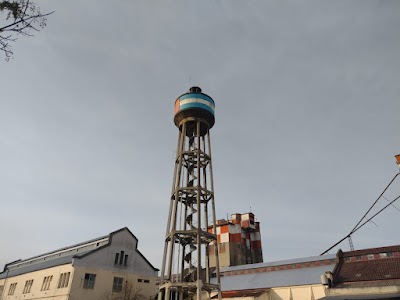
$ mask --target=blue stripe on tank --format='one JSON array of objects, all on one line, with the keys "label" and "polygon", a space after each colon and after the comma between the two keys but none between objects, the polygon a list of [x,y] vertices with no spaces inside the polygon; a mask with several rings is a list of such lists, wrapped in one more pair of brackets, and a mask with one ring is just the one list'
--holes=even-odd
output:
[{"label": "blue stripe on tank", "polygon": [[203,94],[193,93],[187,93],[189,94],[185,94],[180,97],[181,101],[182,100],[189,98],[200,98],[208,101],[213,103],[214,104],[215,104],[212,98],[208,96]]},{"label": "blue stripe on tank", "polygon": [[214,115],[214,110],[208,106],[204,104],[198,103],[187,103],[189,104],[184,104],[180,106],[179,111],[181,111],[186,109],[195,108],[199,108],[204,109],[210,112]]}]

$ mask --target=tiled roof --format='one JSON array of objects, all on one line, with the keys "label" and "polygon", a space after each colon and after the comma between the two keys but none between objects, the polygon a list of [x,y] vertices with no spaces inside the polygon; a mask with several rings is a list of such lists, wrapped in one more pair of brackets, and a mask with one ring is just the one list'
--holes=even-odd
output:
[{"label": "tiled roof", "polygon": [[400,282],[400,245],[391,246],[344,252],[339,251],[338,254],[339,262],[336,266],[333,272],[333,288],[381,287],[388,286],[399,286]]},{"label": "tiled roof", "polygon": [[343,257],[361,256],[364,255],[381,253],[390,252],[399,252],[400,250],[400,245],[395,245],[397,246],[391,246],[374,248],[358,250],[353,251],[343,252]]},{"label": "tiled roof", "polygon": [[391,257],[383,259],[375,259],[367,261],[347,262],[341,263],[334,275],[334,282],[348,282],[369,281],[391,279],[400,279],[400,257]]}]

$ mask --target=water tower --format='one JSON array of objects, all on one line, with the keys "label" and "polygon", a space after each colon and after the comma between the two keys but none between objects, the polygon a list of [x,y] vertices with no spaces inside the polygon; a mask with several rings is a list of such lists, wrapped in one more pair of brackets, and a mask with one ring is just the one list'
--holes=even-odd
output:
[{"label": "water tower", "polygon": [[[211,97],[203,93],[199,87],[191,87],[189,92],[182,95],[175,101],[175,111],[174,122],[179,131],[171,196],[166,232],[158,300],[175,300],[192,299],[196,295],[197,300],[204,298],[210,299],[211,293],[218,293],[219,300],[221,297],[219,271],[219,262],[214,268],[210,268],[208,249],[209,244],[215,245],[217,261],[218,263],[218,252],[216,230],[216,223],[211,152],[210,131],[215,122],[214,112],[215,104]],[[208,229],[212,223],[213,229],[211,233]],[[211,277],[216,277],[212,284]]]}]

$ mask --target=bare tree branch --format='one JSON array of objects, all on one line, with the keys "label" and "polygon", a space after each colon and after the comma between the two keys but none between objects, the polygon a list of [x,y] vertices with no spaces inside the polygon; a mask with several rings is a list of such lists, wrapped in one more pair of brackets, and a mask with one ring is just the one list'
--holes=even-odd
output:
[{"label": "bare tree branch", "polygon": [[54,11],[47,13],[41,13],[40,8],[35,3],[30,0],[15,0],[11,1],[5,0],[0,0],[0,20],[3,16],[7,24],[0,28],[0,51],[3,51],[6,61],[13,57],[13,53],[11,44],[17,41],[17,35],[28,36],[32,36],[31,31],[35,31],[37,32],[47,26],[47,16],[51,15]]}]

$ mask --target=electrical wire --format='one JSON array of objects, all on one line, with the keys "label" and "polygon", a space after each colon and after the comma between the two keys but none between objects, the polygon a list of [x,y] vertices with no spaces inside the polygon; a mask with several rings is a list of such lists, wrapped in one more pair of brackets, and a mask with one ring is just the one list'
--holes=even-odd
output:
[{"label": "electrical wire", "polygon": [[398,173],[397,173],[379,196],[363,216],[350,232],[347,235],[332,246],[320,254],[320,255],[324,255],[325,254],[348,238],[354,233],[364,226],[367,222],[372,222],[373,217],[374,218],[380,213],[400,198],[400,196],[396,197],[395,199],[390,202],[370,218],[368,219],[363,223],[362,222],[366,217],[368,214],[381,198],[387,199],[383,196],[386,191],[400,174],[400,172]]}]

